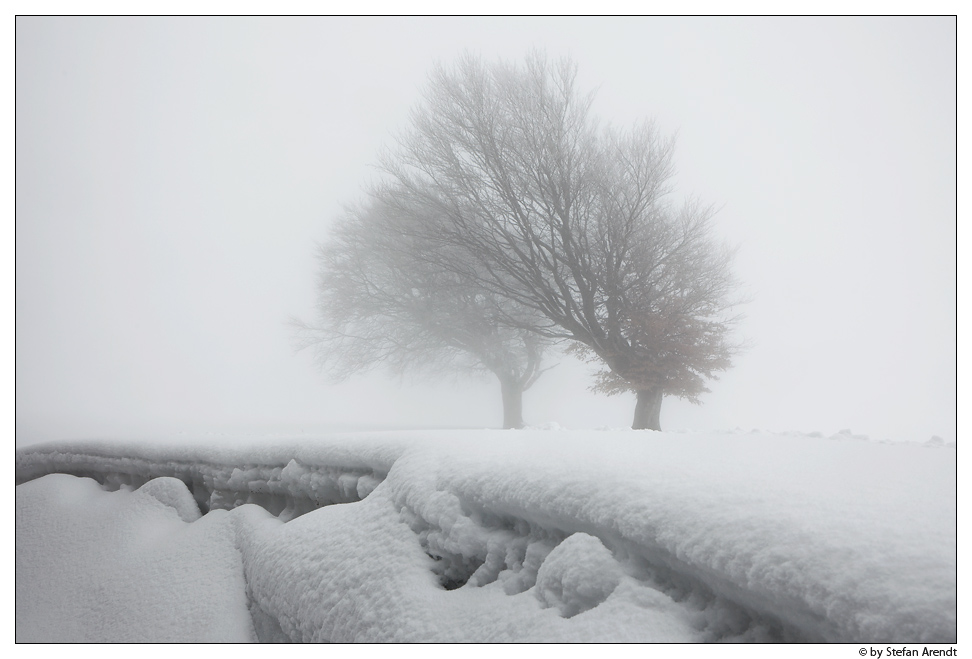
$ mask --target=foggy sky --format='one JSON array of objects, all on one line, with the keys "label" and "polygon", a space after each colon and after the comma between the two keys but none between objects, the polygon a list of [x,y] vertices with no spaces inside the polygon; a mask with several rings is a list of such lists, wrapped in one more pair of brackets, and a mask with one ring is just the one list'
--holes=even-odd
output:
[{"label": "foggy sky", "polygon": [[[753,343],[697,406],[666,397],[661,419],[663,429],[759,429],[834,432],[845,428],[874,437],[923,442],[934,434],[955,441],[956,383],[956,23],[954,18],[18,18],[16,22],[16,444],[52,439],[206,433],[308,432],[338,426],[500,426],[500,387],[491,380],[395,378],[374,374],[333,386],[291,344],[288,317],[314,318],[315,250],[344,204],[355,202],[374,173],[377,152],[403,127],[434,61],[450,62],[465,50],[491,58],[521,59],[533,47],[577,60],[583,89],[599,88],[594,112],[619,126],[652,116],[663,133],[677,132],[677,198],[693,195],[722,207],[715,220],[718,233],[739,247],[735,270],[752,297],[739,333]],[[590,394],[584,368],[564,358],[524,396],[525,421],[581,428],[630,426],[634,397]]]}]

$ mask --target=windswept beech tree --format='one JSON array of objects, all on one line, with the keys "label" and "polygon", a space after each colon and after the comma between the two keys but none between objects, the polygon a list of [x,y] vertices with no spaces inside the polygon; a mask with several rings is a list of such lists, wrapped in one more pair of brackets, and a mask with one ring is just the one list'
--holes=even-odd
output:
[{"label": "windswept beech tree", "polygon": [[[707,380],[728,367],[738,347],[729,336],[736,320],[730,251],[712,237],[711,209],[694,202],[679,206],[667,201],[673,172],[673,139],[662,138],[649,122],[625,131],[599,126],[591,111],[592,95],[578,92],[575,65],[569,61],[551,63],[537,53],[520,65],[464,57],[452,68],[437,66],[397,148],[385,153],[381,166],[390,182],[372,193],[386,217],[411,217],[399,235],[407,235],[424,270],[469,295],[488,300],[490,323],[524,331],[514,335],[525,346],[528,335],[569,343],[606,366],[594,388],[609,393],[634,391],[637,399],[633,427],[659,429],[662,396],[671,394],[697,402]],[[463,296],[450,295],[441,303],[453,308]]]},{"label": "windswept beech tree", "polygon": [[[399,374],[412,369],[436,370],[489,371],[497,377],[501,386],[505,429],[523,427],[522,394],[539,378],[544,348],[549,340],[524,329],[530,310],[512,308],[516,304],[471,284],[454,272],[436,267],[435,244],[421,239],[426,230],[415,232],[414,223],[430,221],[385,205],[379,197],[367,205],[347,211],[334,227],[330,241],[319,249],[320,269],[317,325],[297,323],[300,347],[314,347],[319,364],[337,381],[378,365]],[[503,322],[509,318],[520,318],[518,327]]]}]

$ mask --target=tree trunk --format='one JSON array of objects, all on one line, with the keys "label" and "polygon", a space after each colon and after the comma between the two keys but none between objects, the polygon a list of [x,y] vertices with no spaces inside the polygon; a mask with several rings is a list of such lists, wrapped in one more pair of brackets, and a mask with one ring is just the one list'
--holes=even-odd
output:
[{"label": "tree trunk", "polygon": [[662,393],[654,390],[638,390],[635,412],[632,427],[634,429],[642,429],[661,430],[660,425],[660,410],[663,396]]},{"label": "tree trunk", "polygon": [[521,382],[517,378],[499,376],[501,386],[504,418],[504,429],[521,428],[524,426],[522,415],[522,401],[523,387]]}]

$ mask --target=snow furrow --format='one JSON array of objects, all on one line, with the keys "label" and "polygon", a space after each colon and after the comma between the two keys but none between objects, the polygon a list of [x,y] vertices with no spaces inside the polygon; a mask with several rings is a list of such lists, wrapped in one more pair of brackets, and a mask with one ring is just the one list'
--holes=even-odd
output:
[{"label": "snow furrow", "polygon": [[[704,578],[696,568],[677,559],[653,542],[635,542],[608,525],[579,517],[555,516],[540,508],[523,507],[515,514],[491,508],[467,493],[437,489],[418,504],[416,493],[406,494],[417,479],[403,479],[392,477],[390,486],[402,485],[395,500],[402,519],[416,535],[424,552],[435,560],[432,569],[444,589],[474,588],[497,584],[508,597],[533,589],[542,605],[559,609],[560,615],[568,618],[600,605],[617,586],[622,575],[641,588],[653,590],[683,612],[703,641],[791,641],[823,640],[818,634],[808,633],[809,625],[797,624],[779,616],[767,603],[753,603],[727,588],[719,591],[711,586],[719,580]],[[564,555],[566,545],[580,548]],[[567,562],[569,567],[555,569],[550,566]],[[574,572],[566,578],[556,572]]]}]

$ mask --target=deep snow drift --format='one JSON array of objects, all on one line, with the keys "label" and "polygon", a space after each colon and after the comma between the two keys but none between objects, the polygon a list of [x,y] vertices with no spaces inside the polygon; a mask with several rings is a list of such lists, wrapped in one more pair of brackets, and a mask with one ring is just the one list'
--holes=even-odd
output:
[{"label": "deep snow drift", "polygon": [[634,641],[787,640],[941,644],[956,641],[956,458],[950,446],[878,443],[843,432],[831,438],[792,434],[534,430],[519,431],[428,431],[333,435],[314,441],[274,441],[230,448],[81,442],[32,446],[17,453],[16,640],[515,641]]}]

